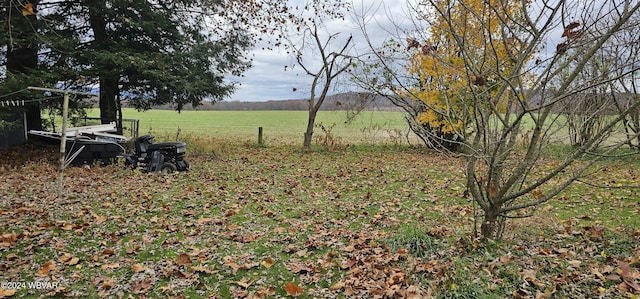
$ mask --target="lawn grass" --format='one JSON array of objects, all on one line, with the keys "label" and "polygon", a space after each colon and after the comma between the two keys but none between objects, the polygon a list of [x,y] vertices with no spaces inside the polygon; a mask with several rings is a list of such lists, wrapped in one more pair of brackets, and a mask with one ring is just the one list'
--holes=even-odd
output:
[{"label": "lawn grass", "polygon": [[[283,144],[260,147],[249,141],[201,136],[188,144],[202,150],[190,153],[191,171],[170,175],[146,174],[117,166],[67,169],[65,198],[56,200],[55,149],[49,159],[34,159],[0,167],[0,271],[0,282],[55,282],[57,288],[17,288],[12,297],[68,296],[75,297],[218,297],[291,297],[314,298],[395,297],[418,295],[428,298],[637,298],[633,285],[639,282],[640,254],[639,206],[637,190],[620,188],[598,189],[578,183],[550,203],[537,209],[533,217],[510,221],[503,242],[478,243],[473,234],[473,203],[464,197],[463,160],[406,146],[386,145],[342,145],[329,150],[321,146],[305,152],[299,146]],[[603,180],[614,186],[619,182],[635,180],[639,162],[605,162],[612,167],[592,175],[594,181]],[[33,155],[23,150],[2,153],[5,161]]]},{"label": "lawn grass", "polygon": [[[640,205],[638,189],[623,186],[637,185],[640,162],[633,156],[602,161],[584,182],[574,184],[555,199],[536,208],[532,217],[508,221],[504,241],[481,243],[474,237],[474,204],[464,196],[464,160],[405,145],[403,114],[394,112],[364,112],[347,125],[345,112],[320,112],[315,142],[311,150],[300,149],[307,113],[300,111],[141,111],[126,109],[123,117],[140,119],[140,134],[153,133],[157,141],[177,139],[187,141],[191,171],[169,175],[147,174],[117,166],[67,169],[66,176],[66,196],[56,199],[56,147],[46,151],[30,148],[0,152],[0,284],[0,297],[167,297],[199,298],[266,297],[338,298],[367,297],[486,298],[637,298],[640,279]],[[568,148],[549,146],[541,163],[556,163]],[[41,282],[45,287],[7,288],[11,283]],[[266,145],[257,145],[257,127],[265,128]]]}]

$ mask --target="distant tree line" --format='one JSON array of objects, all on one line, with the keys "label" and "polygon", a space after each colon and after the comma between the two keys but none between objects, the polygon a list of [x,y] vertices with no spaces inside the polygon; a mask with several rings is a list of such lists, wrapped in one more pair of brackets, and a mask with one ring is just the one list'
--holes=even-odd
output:
[{"label": "distant tree line", "polygon": [[[328,96],[324,104],[320,109],[322,111],[378,110],[385,111],[400,111],[400,109],[385,97],[379,96],[369,93],[349,92]],[[308,99],[291,99],[289,100],[271,100],[258,102],[238,101],[202,102],[200,106],[185,105],[182,110],[217,110],[221,111],[232,110],[279,110],[308,111]],[[175,109],[174,105],[168,104],[153,107],[155,109]]]}]

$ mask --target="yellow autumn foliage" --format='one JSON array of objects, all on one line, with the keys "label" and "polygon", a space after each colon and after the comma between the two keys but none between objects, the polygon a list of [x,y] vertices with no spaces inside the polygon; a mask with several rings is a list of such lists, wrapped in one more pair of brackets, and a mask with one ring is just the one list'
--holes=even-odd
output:
[{"label": "yellow autumn foliage", "polygon": [[456,133],[466,129],[473,109],[484,108],[491,113],[501,113],[507,109],[507,98],[497,96],[498,83],[511,73],[515,65],[514,55],[518,53],[519,44],[516,30],[509,26],[509,20],[515,22],[522,5],[520,1],[497,0],[429,0],[427,5],[431,5],[432,16],[429,37],[419,45],[413,40],[413,54],[406,70],[418,80],[416,86],[402,93],[423,102],[427,108],[423,113],[417,116],[416,121],[439,130],[443,133]]}]

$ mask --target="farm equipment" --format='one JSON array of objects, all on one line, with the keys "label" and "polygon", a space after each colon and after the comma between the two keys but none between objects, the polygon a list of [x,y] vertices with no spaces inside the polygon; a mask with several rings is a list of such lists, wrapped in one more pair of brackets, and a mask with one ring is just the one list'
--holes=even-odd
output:
[{"label": "farm equipment", "polygon": [[169,173],[177,171],[186,171],[189,167],[189,163],[184,159],[186,152],[186,144],[183,142],[169,142],[153,143],[154,136],[150,135],[145,135],[138,137],[135,141],[135,155],[126,156],[126,164],[134,168],[141,166],[147,172],[154,172],[159,171],[165,173]]},{"label": "farm equipment", "polygon": [[[186,154],[186,144],[182,142],[167,142],[153,143],[154,135],[144,135],[134,139],[135,154],[126,154],[126,148],[130,143],[130,138],[115,134],[116,130],[115,123],[106,124],[68,128],[65,133],[66,141],[66,147],[69,151],[68,164],[80,166],[98,164],[103,165],[115,163],[119,158],[125,158],[125,165],[134,169],[140,167],[146,172],[161,172],[168,173],[178,171],[185,171],[189,169],[189,163],[184,159]],[[47,143],[60,144],[62,135],[60,133],[32,130],[28,132],[30,137]]]}]

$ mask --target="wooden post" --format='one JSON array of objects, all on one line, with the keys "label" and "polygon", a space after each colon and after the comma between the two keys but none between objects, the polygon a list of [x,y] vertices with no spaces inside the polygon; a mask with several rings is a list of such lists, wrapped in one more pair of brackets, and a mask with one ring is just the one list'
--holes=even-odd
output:
[{"label": "wooden post", "polygon": [[61,199],[63,195],[64,189],[64,171],[66,163],[65,159],[66,157],[66,129],[68,116],[69,98],[70,93],[82,95],[91,95],[91,94],[79,92],[71,92],[66,90],[47,88],[36,87],[28,86],[27,89],[41,91],[46,91],[56,93],[63,93],[63,109],[62,122],[61,133],[60,156],[60,167],[59,172],[57,194],[59,199]]},{"label": "wooden post", "polygon": [[259,146],[263,146],[264,145],[263,142],[263,127],[259,127],[258,130],[258,144]]},{"label": "wooden post", "polygon": [[63,98],[63,110],[61,132],[60,157],[60,166],[58,182],[58,198],[61,199],[63,195],[64,187],[64,171],[65,167],[66,145],[66,131],[68,114],[69,98],[69,93],[65,91]]}]

